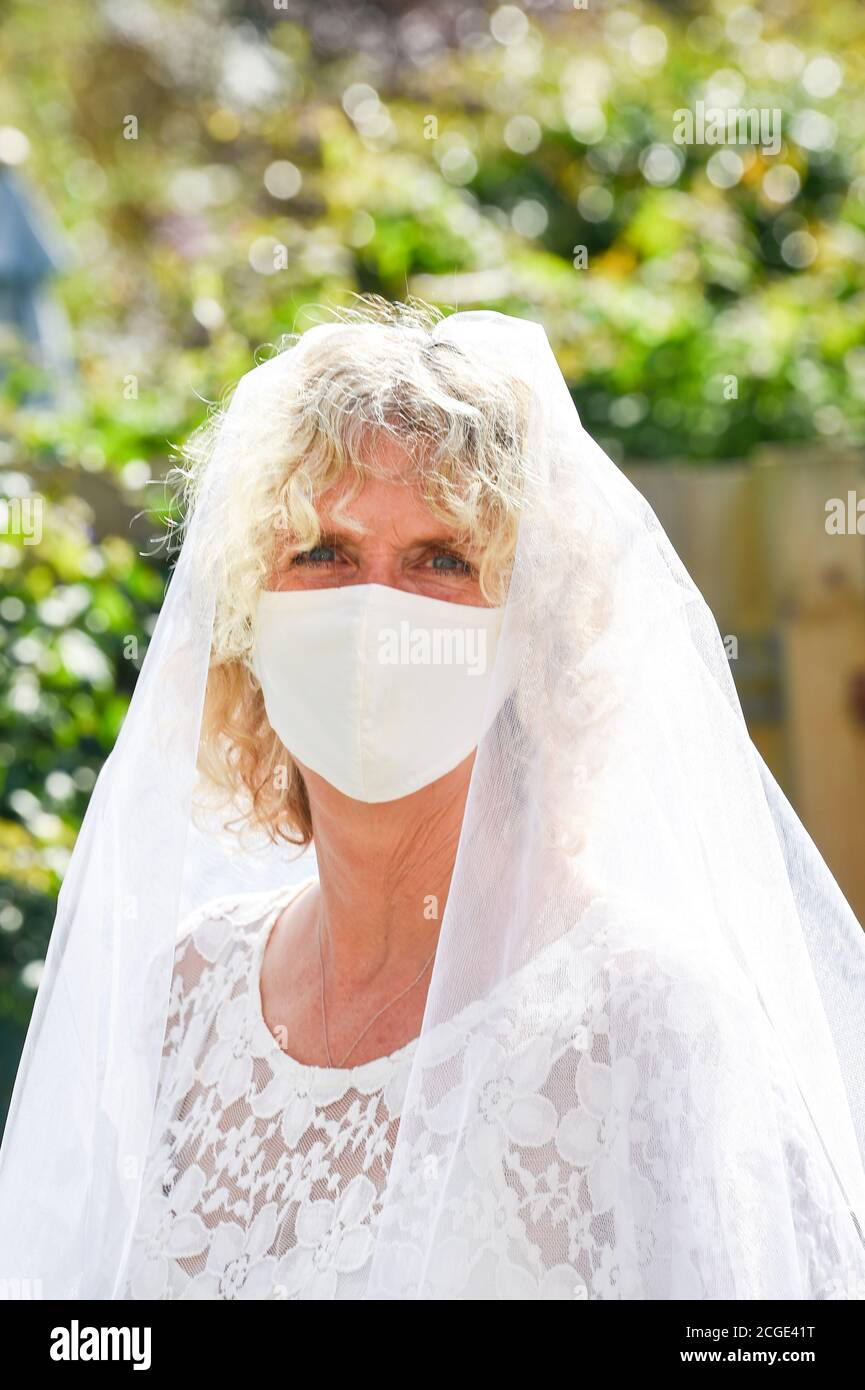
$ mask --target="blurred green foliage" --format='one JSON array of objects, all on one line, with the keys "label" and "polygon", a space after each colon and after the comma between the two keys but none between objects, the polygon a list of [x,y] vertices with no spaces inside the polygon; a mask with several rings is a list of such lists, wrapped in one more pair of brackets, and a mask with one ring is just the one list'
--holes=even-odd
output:
[{"label": "blurred green foliage", "polygon": [[[53,900],[90,791],[126,710],[169,569],[158,540],[167,504],[160,485],[173,447],[250,364],[253,351],[309,324],[355,291],[418,295],[447,307],[490,307],[544,321],[586,426],[615,458],[740,458],[766,440],[861,444],[865,433],[865,17],[855,0],[820,7],[780,0],[755,8],[717,0],[697,4],[485,5],[232,3],[228,0],[70,1],[53,9],[7,0],[0,43],[7,80],[0,99],[0,157],[18,162],[62,229],[66,257],[56,290],[71,323],[78,395],[50,410],[27,395],[40,368],[3,340],[0,397],[0,492],[43,499],[43,539],[30,545],[8,527],[0,547],[4,577],[0,632],[0,1031],[14,1039],[4,1053],[8,1081],[50,928]],[[676,113],[699,102],[780,112],[782,140],[776,154],[748,145],[677,144]]]}]

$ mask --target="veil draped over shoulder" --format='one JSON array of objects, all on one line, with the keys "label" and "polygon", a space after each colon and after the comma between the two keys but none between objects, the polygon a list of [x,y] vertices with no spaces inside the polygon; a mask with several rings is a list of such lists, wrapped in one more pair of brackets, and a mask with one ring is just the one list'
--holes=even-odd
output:
[{"label": "veil draped over shoulder", "polygon": [[[865,939],[848,903],[749,738],[716,623],[649,506],[584,429],[541,325],[482,310],[452,314],[429,331],[524,381],[529,393],[527,490],[490,693],[499,709],[479,744],[420,1035],[411,1065],[375,1235],[367,1298],[820,1299],[865,1297],[865,1082],[861,1020],[865,986]],[[321,325],[242,379],[236,390],[117,744],[99,776],[63,887],[0,1156],[0,1278],[40,1280],[44,1298],[117,1298],[129,1253],[152,1126],[179,924],[209,897],[281,885],[316,872],[314,858],[273,844],[244,850],[192,821],[197,755],[214,615],[215,578],[195,560],[202,518],[227,503],[233,458],[272,441],[274,406],[312,342],[339,326]]]}]

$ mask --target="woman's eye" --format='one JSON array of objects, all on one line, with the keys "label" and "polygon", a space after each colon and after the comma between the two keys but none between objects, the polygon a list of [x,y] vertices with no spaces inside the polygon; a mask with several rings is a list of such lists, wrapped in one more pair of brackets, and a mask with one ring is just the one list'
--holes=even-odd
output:
[{"label": "woman's eye", "polygon": [[322,545],[314,547],[306,552],[301,552],[294,557],[293,564],[298,565],[323,565],[335,563],[335,547]]},{"label": "woman's eye", "polygon": [[472,575],[473,569],[470,563],[452,552],[446,551],[438,551],[432,557],[433,567],[437,573],[449,575]]}]

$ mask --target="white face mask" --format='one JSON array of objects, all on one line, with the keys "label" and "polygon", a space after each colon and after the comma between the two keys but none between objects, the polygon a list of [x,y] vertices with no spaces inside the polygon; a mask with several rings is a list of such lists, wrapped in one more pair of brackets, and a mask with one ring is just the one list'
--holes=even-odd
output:
[{"label": "white face mask", "polygon": [[349,797],[372,803],[402,798],[449,772],[471,753],[499,710],[504,696],[491,708],[491,679],[503,609],[465,606],[373,583],[299,591],[263,591],[257,608],[252,666],[261,684],[269,723],[290,753]]}]

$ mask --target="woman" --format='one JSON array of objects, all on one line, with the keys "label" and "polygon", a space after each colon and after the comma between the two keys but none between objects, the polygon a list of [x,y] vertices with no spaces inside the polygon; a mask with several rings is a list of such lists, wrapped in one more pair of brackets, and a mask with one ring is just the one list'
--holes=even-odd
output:
[{"label": "woman", "polygon": [[183,549],[120,742],[98,784],[65,885],[0,1162],[0,1206],[9,1231],[0,1274],[41,1280],[46,1296],[227,1299],[846,1298],[865,1295],[862,1059],[855,1022],[865,988],[865,944],[852,912],[748,739],[715,624],[648,507],[582,429],[541,327],[491,312],[452,315],[369,300],[339,321],[312,329],[244,379],[224,419],[215,419],[189,447],[189,512]]}]

